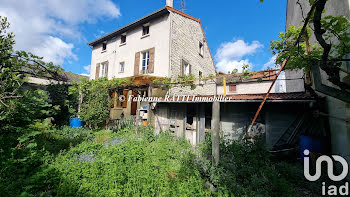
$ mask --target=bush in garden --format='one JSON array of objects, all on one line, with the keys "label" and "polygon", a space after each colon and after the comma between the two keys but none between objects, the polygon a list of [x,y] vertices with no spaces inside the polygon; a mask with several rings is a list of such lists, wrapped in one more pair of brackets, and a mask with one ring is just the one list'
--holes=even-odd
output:
[{"label": "bush in garden", "polygon": [[[99,128],[104,125],[107,125],[109,117],[110,111],[110,107],[112,103],[111,96],[112,92],[117,88],[131,81],[124,79],[115,79],[109,80],[106,78],[101,78],[96,80],[88,80],[84,79],[78,83],[74,83],[72,87],[70,87],[69,91],[69,95],[75,98],[75,102],[71,101],[70,106],[70,112],[79,115],[81,119],[85,122],[90,129],[94,129]],[[80,112],[78,112],[76,100],[81,96]]]},{"label": "bush in garden", "polygon": [[222,139],[220,143],[220,159],[219,166],[215,167],[212,162],[211,151],[211,135],[207,135],[204,143],[200,145],[201,155],[196,162],[201,172],[202,176],[206,178],[211,184],[217,188],[215,195],[219,195],[228,194],[238,196],[299,196],[300,192],[307,191],[310,195],[319,193],[311,183],[306,181],[303,176],[302,166],[288,163],[281,161],[272,161],[271,155],[267,150],[263,140],[262,136],[257,136],[253,143],[248,141],[234,141]]},{"label": "bush in garden", "polygon": [[[176,139],[169,134],[165,133],[153,138],[144,136],[142,130],[137,136],[133,130],[132,133],[128,132],[110,133],[110,138],[106,141],[98,141],[84,142],[65,153],[60,154],[51,164],[59,173],[67,175],[61,179],[60,186],[57,190],[57,195],[74,196],[181,196],[210,196],[210,192],[204,186],[203,180],[193,161],[194,155],[191,150],[189,143],[181,139]],[[109,132],[101,132],[98,136],[102,136]]]}]

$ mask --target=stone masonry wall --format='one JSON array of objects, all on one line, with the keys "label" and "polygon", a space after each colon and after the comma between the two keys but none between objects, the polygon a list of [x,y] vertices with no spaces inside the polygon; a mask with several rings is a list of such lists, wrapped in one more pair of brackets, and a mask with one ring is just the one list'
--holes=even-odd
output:
[{"label": "stone masonry wall", "polygon": [[[171,12],[170,15],[171,24],[170,47],[170,71],[169,75],[172,79],[176,79],[181,73],[181,65],[182,59],[189,63],[191,66],[191,74],[194,74],[197,79],[199,76],[199,71],[201,71],[203,77],[208,76],[211,74],[216,75],[215,66],[212,60],[207,42],[205,41],[205,37],[201,27],[201,24],[193,20],[180,15],[176,13]],[[192,90],[188,87],[173,87],[167,92],[171,95],[177,94],[188,95],[214,95],[216,91],[216,87],[213,80],[209,80],[200,84],[197,80],[197,85],[196,89]],[[202,42],[204,46],[204,53],[203,58],[199,53],[199,42]]]}]

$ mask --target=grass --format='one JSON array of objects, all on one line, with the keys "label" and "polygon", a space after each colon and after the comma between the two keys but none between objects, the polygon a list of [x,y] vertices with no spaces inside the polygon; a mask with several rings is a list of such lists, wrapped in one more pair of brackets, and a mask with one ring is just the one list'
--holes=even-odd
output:
[{"label": "grass", "polygon": [[115,132],[109,131],[93,131],[81,128],[77,129],[66,128],[46,131],[37,137],[39,151],[28,159],[22,162],[7,160],[7,168],[1,170],[1,177],[7,177],[1,180],[0,189],[8,196],[298,196],[310,192],[309,186],[303,180],[301,169],[285,162],[272,162],[262,143],[249,144],[223,141],[220,145],[220,166],[214,167],[211,162],[211,148],[210,135],[198,149],[192,147],[186,140],[174,137],[166,132],[154,137],[153,128],[145,127],[125,127]]}]

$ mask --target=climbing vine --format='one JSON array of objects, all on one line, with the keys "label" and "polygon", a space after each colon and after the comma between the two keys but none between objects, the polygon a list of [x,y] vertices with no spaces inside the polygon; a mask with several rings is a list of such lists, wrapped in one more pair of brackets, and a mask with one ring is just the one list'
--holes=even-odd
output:
[{"label": "climbing vine", "polygon": [[[69,90],[69,94],[75,96],[75,103],[74,101],[70,103],[70,112],[72,112],[81,118],[86,124],[89,128],[94,129],[102,126],[107,123],[109,119],[109,115],[110,105],[112,104],[111,95],[116,88],[124,86],[131,83],[131,81],[127,79],[119,79],[113,78],[111,81],[106,78],[101,78],[96,80],[87,80],[85,79],[77,83],[74,83],[72,87],[71,86]],[[80,109],[79,106],[79,101],[80,103]]]},{"label": "climbing vine", "polygon": [[[301,32],[302,28],[297,28],[294,26],[289,27],[285,33],[280,33],[279,40],[271,41],[270,48],[273,54],[277,54],[276,64],[282,64],[283,60],[288,59],[286,66],[289,69],[302,69],[305,71],[309,71],[312,65],[318,66],[327,73],[329,81],[343,90],[350,90],[350,85],[340,80],[340,72],[350,73],[340,67],[344,61],[349,61],[348,59],[344,59],[344,56],[350,53],[350,48],[349,44],[350,40],[350,21],[344,16],[331,16],[331,15],[322,17],[322,15],[325,11],[325,5],[328,0],[309,0],[311,8],[307,18],[305,20],[308,26],[306,32]],[[314,46],[309,44],[309,39],[314,34],[317,42]]]}]

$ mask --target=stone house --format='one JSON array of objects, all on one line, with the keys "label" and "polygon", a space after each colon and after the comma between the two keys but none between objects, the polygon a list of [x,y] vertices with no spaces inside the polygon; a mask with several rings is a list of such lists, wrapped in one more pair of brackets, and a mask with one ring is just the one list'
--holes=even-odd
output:
[{"label": "stone house", "polygon": [[[172,7],[172,1],[167,1],[167,6],[156,11],[93,41],[88,43],[92,48],[90,79],[96,79],[101,77],[114,78],[131,78],[139,84],[143,84],[143,88],[137,87],[122,90],[116,93],[117,96],[123,95],[127,98],[131,95],[136,96],[163,96],[169,94],[213,95],[215,92],[215,83],[204,82],[198,85],[194,92],[188,87],[183,88],[175,87],[165,91],[159,88],[149,86],[154,79],[160,79],[169,78],[173,81],[180,76],[187,75],[192,75],[197,78],[203,76],[216,75],[216,69],[212,57],[200,20],[173,8]],[[116,103],[112,110],[112,116],[117,119],[122,113],[124,117],[137,114],[138,110],[147,108],[147,103],[135,102],[130,102]]]},{"label": "stone house", "polygon": [[[111,119],[119,119],[123,117],[135,116],[144,123],[153,125],[156,132],[170,130],[177,136],[186,137],[193,145],[203,141],[206,132],[211,129],[212,121],[212,99],[224,96],[225,92],[222,80],[225,74],[217,73],[205,35],[199,19],[172,8],[172,1],[167,1],[167,6],[154,12],[89,43],[92,47],[91,70],[90,79],[97,79],[101,77],[114,78],[127,78],[133,80],[133,84],[113,93],[113,98],[123,97],[158,97],[160,100],[150,102],[129,100],[121,102],[116,99],[111,111]],[[245,132],[265,94],[275,78],[276,71],[259,71],[246,81],[232,81],[233,78],[227,77],[226,95],[229,101],[221,101],[220,126],[223,134],[238,140]],[[280,139],[283,133],[295,122],[300,119],[299,111],[309,110],[309,105],[315,101],[312,97],[305,95],[303,83],[297,88],[287,91],[285,80],[278,80],[266,105],[264,112],[259,116],[258,123],[255,127],[256,132],[265,132],[269,148],[273,147]],[[198,79],[218,75],[218,77],[207,80],[198,80],[194,82],[196,88],[192,91],[189,86],[174,85],[170,88],[163,88],[155,85],[153,80],[168,78],[174,80],[185,75],[192,75]],[[186,99],[178,99],[183,95],[187,95]],[[258,82],[257,78],[262,78],[262,82]],[[192,103],[187,101],[193,99]]]}]

